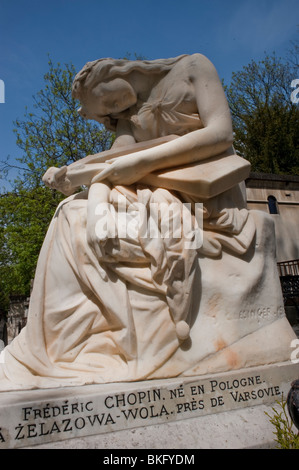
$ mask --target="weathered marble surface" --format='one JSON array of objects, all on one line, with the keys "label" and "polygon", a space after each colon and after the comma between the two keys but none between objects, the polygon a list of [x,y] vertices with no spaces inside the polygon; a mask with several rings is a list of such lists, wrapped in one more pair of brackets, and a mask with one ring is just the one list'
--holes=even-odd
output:
[{"label": "weathered marble surface", "polygon": [[[0,448],[14,448],[43,445],[76,438],[74,446],[79,438],[97,435],[97,443],[91,439],[97,448],[117,448],[121,442],[123,448],[130,448],[130,440],[120,441],[117,433],[122,430],[129,431],[135,429],[138,436],[136,448],[153,448],[218,448],[219,442],[214,439],[208,443],[201,431],[209,432],[200,425],[201,421],[215,427],[215,420],[211,417],[217,413],[217,424],[226,423],[223,431],[227,436],[227,449],[231,446],[244,447],[252,445],[253,439],[244,440],[244,434],[250,435],[253,429],[266,427],[269,436],[270,419],[265,416],[258,416],[259,421],[254,423],[250,419],[245,423],[239,423],[234,410],[238,410],[238,416],[246,416],[243,411],[247,408],[273,404],[287,394],[290,381],[298,370],[298,366],[289,362],[240,370],[221,374],[204,375],[199,377],[156,380],[126,384],[105,384],[68,388],[0,393],[0,411],[1,417],[0,440]],[[171,432],[171,423],[180,422],[180,426],[188,426],[192,429],[202,428],[198,435],[198,442],[190,441],[189,433],[180,439],[171,439],[162,440],[161,431]],[[254,442],[258,447],[265,442],[260,434]],[[89,439],[84,439],[84,447],[89,448]],[[144,440],[143,434],[148,434],[150,441]],[[233,432],[237,433],[234,439],[228,438]],[[72,440],[64,446],[72,448]],[[210,415],[210,421],[202,419]],[[148,426],[154,429],[145,432]],[[109,439],[109,432],[113,434]]]},{"label": "weathered marble surface", "polygon": [[[75,78],[73,93],[82,103],[81,115],[96,120],[116,131],[116,141],[111,151],[91,156],[62,169],[50,168],[44,176],[44,183],[69,196],[58,208],[50,226],[40,254],[31,298],[27,325],[1,356],[0,390],[62,387],[96,383],[119,382],[208,374],[279,362],[289,361],[295,336],[284,314],[282,297],[276,266],[273,222],[266,214],[247,210],[241,183],[250,169],[249,164],[233,154],[231,117],[222,86],[214,66],[201,54],[164,60],[135,62],[106,59],[88,63]],[[120,236],[123,219],[105,219],[106,232],[103,228],[102,207],[113,208],[118,216],[125,214],[136,231]],[[184,225],[186,204],[189,204],[190,228],[178,237],[175,229]],[[148,220],[155,220],[156,237],[143,231]],[[88,185],[88,190],[72,196],[77,186]],[[197,209],[201,223],[198,228]]]}]

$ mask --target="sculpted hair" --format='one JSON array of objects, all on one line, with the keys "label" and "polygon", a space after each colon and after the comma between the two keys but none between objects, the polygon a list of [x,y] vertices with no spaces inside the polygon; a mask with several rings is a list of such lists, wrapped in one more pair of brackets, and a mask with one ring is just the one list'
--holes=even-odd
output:
[{"label": "sculpted hair", "polygon": [[180,60],[187,55],[182,55],[174,58],[150,60],[152,61],[142,60],[131,61],[124,59],[117,59],[107,58],[101,59],[87,63],[75,77],[72,88],[72,94],[73,98],[81,99],[79,98],[84,89],[92,88],[97,84],[113,78],[124,77],[134,71],[138,71],[145,74],[167,72]]}]

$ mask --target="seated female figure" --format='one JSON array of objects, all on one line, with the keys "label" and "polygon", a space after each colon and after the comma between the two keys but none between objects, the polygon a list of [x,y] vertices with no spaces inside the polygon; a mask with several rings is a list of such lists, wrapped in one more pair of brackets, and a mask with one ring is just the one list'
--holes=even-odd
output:
[{"label": "seated female figure", "polygon": [[[4,387],[26,388],[137,380],[180,375],[210,353],[209,347],[194,354],[194,341],[191,349],[190,330],[200,319],[198,314],[201,294],[200,261],[201,257],[220,257],[224,245],[233,256],[245,254],[251,245],[255,229],[243,202],[239,203],[227,194],[206,201],[202,209],[204,234],[204,245],[190,249],[172,231],[168,237],[142,237],[137,229],[136,236],[120,237],[118,225],[115,237],[100,237],[97,228],[99,220],[98,205],[105,202],[119,210],[117,203],[121,200],[127,210],[130,204],[139,210],[140,204],[147,209],[139,216],[148,221],[150,206],[158,210],[163,205],[165,213],[157,214],[159,236],[166,217],[170,218],[167,208],[174,203],[177,212],[173,217],[182,223],[183,204],[201,202],[190,195],[144,184],[145,178],[152,173],[205,160],[223,153],[231,147],[233,139],[230,111],[216,70],[207,58],[199,54],[163,60],[135,61],[104,59],[88,63],[76,76],[73,86],[73,96],[81,101],[80,113],[84,118],[96,120],[117,133],[112,151],[93,155],[62,169],[50,168],[42,179],[49,186],[70,196],[78,186],[86,185],[88,190],[69,197],[60,204],[50,226],[39,258],[26,327],[5,351],[5,363],[2,370]],[[136,145],[161,138],[161,145]]]}]

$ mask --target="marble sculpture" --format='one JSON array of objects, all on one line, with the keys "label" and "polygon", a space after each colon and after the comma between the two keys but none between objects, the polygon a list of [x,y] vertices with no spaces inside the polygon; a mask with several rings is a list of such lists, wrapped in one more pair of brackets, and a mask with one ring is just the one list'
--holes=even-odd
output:
[{"label": "marble sculpture", "polygon": [[[61,387],[96,383],[123,382],[217,373],[246,367],[289,361],[294,333],[285,316],[275,259],[274,227],[270,214],[247,210],[243,181],[250,173],[250,163],[234,153],[231,115],[221,82],[212,63],[200,53],[168,59],[137,61],[102,59],[87,63],[74,79],[72,94],[81,104],[80,113],[83,118],[96,120],[117,134],[112,150],[89,156],[66,167],[49,169],[43,177],[44,184],[67,195],[57,209],[49,228],[39,257],[30,304],[27,325],[2,353],[0,368],[0,390]],[[189,229],[177,232],[188,218]],[[149,221],[155,231],[149,233]]]}]

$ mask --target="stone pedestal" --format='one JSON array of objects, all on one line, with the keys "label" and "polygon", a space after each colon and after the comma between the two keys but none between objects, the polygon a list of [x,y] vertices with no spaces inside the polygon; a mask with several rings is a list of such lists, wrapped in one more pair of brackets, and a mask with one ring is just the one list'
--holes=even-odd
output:
[{"label": "stone pedestal", "polygon": [[180,455],[183,463],[188,456],[196,460],[201,449],[275,449],[277,445],[275,441],[274,428],[266,414],[273,415],[272,405],[258,405],[224,412],[160,424],[117,431],[109,433],[82,437],[36,445],[30,445],[25,449],[72,450],[80,449],[89,450],[100,450],[100,456],[96,453],[96,459],[102,463],[107,456],[110,460],[122,456],[137,456],[140,463],[141,459],[145,462],[152,463],[150,460],[152,455]]},{"label": "stone pedestal", "polygon": [[287,395],[291,382],[299,377],[299,364],[287,362],[210,375],[129,383],[91,385],[54,389],[0,392],[0,448],[40,447],[45,448],[99,448],[103,449],[132,448],[174,448],[186,449],[195,448],[237,448],[274,446],[273,430],[264,411],[269,410],[274,403]]}]

